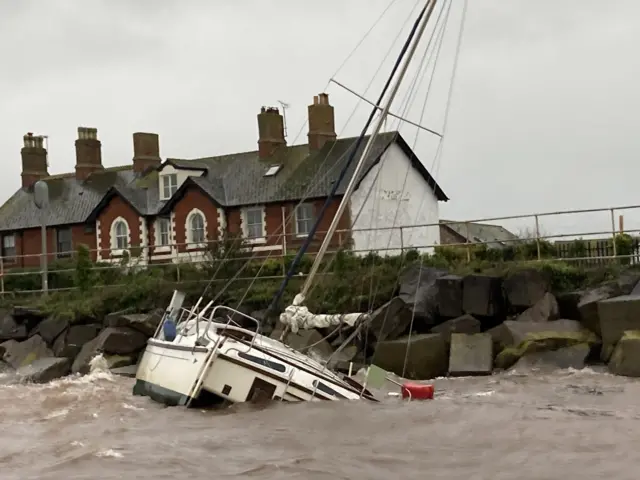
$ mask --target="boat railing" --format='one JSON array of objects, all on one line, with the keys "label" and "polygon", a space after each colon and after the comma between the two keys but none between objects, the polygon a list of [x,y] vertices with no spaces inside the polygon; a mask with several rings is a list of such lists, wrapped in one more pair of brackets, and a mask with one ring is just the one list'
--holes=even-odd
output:
[{"label": "boat railing", "polygon": [[252,338],[249,349],[253,348],[255,341],[257,335],[261,329],[261,322],[254,318],[244,313],[229,307],[222,305],[214,307],[211,313],[207,324],[205,333],[205,337],[212,340],[208,335],[212,324],[217,317],[216,313],[219,311],[223,311],[230,312],[232,315],[227,315],[227,319],[228,319],[226,323],[221,323],[222,327],[221,330],[224,331],[230,326],[231,322],[235,323],[232,318],[233,314],[236,314],[241,316],[256,324],[256,331]]}]

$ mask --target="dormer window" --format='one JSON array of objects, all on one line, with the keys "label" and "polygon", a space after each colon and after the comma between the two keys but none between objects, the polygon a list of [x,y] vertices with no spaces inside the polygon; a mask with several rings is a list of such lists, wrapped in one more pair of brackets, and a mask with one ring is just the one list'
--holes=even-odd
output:
[{"label": "dormer window", "polygon": [[271,165],[268,169],[264,175],[264,176],[268,177],[269,176],[274,176],[278,173],[282,166],[283,165]]},{"label": "dormer window", "polygon": [[161,190],[162,196],[162,200],[168,200],[174,195],[178,188],[178,183],[177,174],[166,174],[161,176],[161,183],[162,187]]}]

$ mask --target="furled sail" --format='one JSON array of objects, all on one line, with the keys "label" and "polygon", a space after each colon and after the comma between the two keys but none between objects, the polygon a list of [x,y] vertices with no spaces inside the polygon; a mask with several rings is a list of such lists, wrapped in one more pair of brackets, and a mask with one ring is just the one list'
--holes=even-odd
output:
[{"label": "furled sail", "polygon": [[307,307],[303,305],[305,297],[301,294],[297,294],[292,304],[285,308],[284,312],[279,316],[280,322],[284,324],[290,328],[291,332],[295,333],[300,329],[326,328],[331,326],[346,325],[353,327],[359,322],[368,320],[369,315],[364,313],[330,314],[314,314],[309,311]]}]

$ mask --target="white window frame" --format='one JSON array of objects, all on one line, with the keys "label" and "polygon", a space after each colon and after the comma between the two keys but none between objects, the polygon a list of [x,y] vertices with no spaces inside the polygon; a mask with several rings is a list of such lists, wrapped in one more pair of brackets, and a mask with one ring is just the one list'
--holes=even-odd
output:
[{"label": "white window frame", "polygon": [[[111,240],[111,255],[121,255],[130,248],[131,240],[131,230],[127,221],[122,217],[118,217],[112,222],[110,234]],[[120,226],[124,226],[124,231],[119,233],[118,230]],[[121,240],[125,240],[123,244],[119,244]]]},{"label": "white window frame", "polygon": [[170,174],[164,174],[160,176],[161,180],[161,188],[162,200],[169,200],[176,192],[178,188],[178,179],[176,173],[172,173]]},{"label": "white window frame", "polygon": [[[304,237],[308,236],[313,226],[314,220],[314,205],[311,203],[303,203],[295,206],[295,226],[296,236],[300,237]],[[305,232],[301,227],[301,222],[308,222],[308,228]]]},{"label": "white window frame", "polygon": [[[198,209],[193,209],[187,216],[185,224],[185,228],[187,244],[187,249],[201,249],[206,247],[207,243],[207,219],[203,212]],[[202,218],[202,238],[194,238],[194,229],[192,228],[194,219],[198,217]]]},{"label": "white window frame", "polygon": [[[2,260],[7,263],[13,263],[17,262],[16,238],[15,234],[6,234],[2,236]],[[6,249],[12,249],[14,253],[10,255],[6,255]]]},{"label": "white window frame", "polygon": [[[249,207],[244,209],[242,213],[242,224],[243,236],[248,243],[266,243],[265,208],[260,206],[258,207]],[[260,217],[260,223],[254,223],[256,222],[249,223],[250,217],[254,215],[254,214]],[[254,235],[249,235],[254,232]]]},{"label": "white window frame", "polygon": [[[155,225],[155,245],[154,252],[168,252],[171,250],[172,230],[172,223],[170,219],[161,217],[156,220]],[[162,226],[166,224],[166,232],[163,232]],[[163,241],[163,236],[166,235],[166,242]]]}]

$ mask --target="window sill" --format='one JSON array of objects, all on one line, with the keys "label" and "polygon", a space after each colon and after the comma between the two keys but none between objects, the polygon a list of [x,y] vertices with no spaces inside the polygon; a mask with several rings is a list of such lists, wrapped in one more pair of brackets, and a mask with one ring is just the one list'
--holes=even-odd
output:
[{"label": "window sill", "polygon": [[208,248],[206,243],[191,243],[186,246],[187,251],[188,250],[195,250]]},{"label": "window sill", "polygon": [[296,238],[306,238],[310,235],[307,233],[296,233]]},{"label": "window sill", "polygon": [[265,244],[267,243],[267,239],[264,237],[258,237],[256,238],[245,238],[245,242],[252,245],[257,244]]},{"label": "window sill", "polygon": [[111,257],[120,257],[124,255],[126,251],[127,255],[129,253],[128,250],[128,249],[112,249],[110,253]]},{"label": "window sill", "polygon": [[170,253],[172,250],[171,246],[165,245],[160,245],[158,246],[154,246],[153,249],[154,253]]}]

